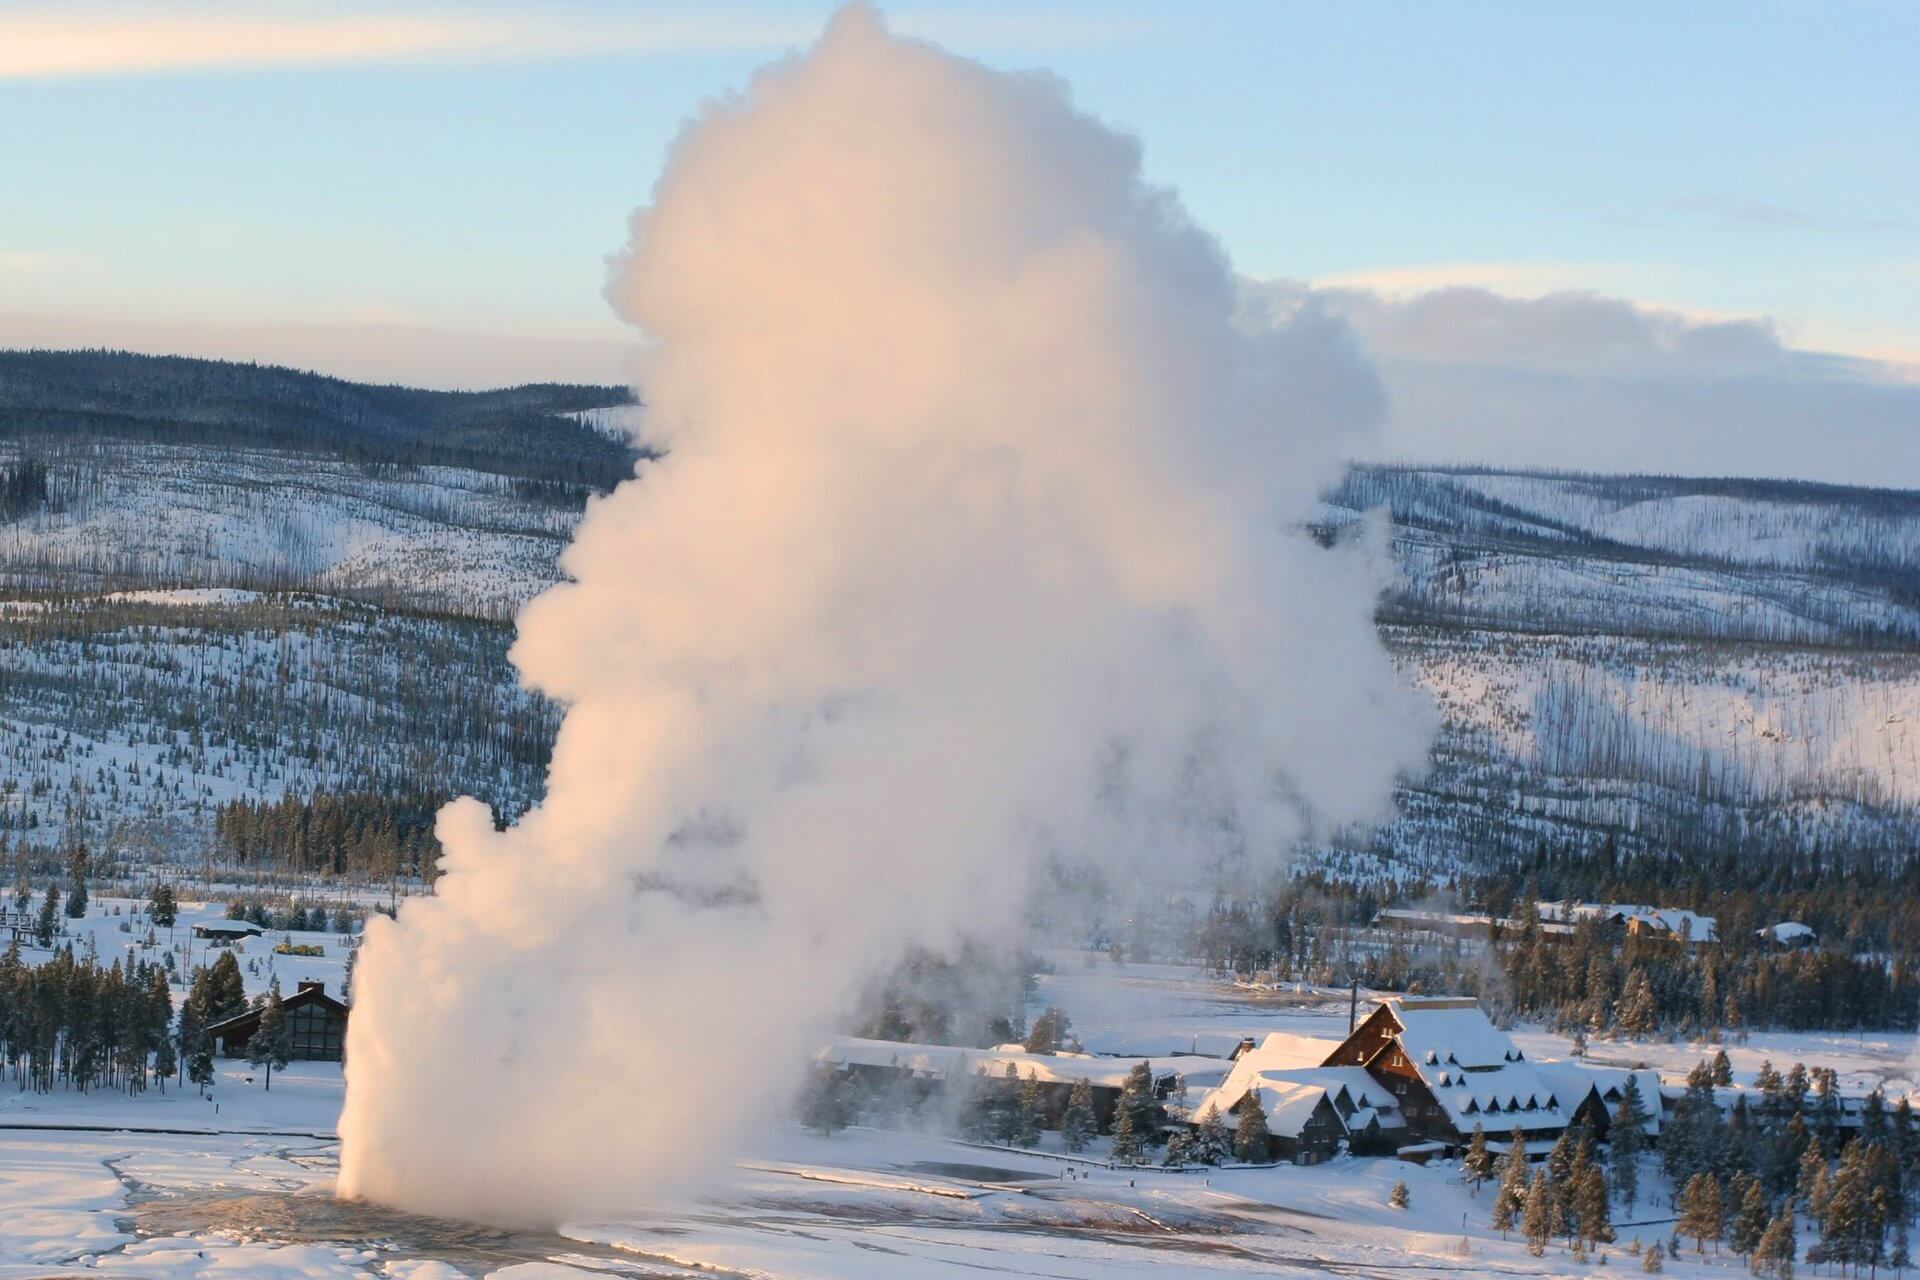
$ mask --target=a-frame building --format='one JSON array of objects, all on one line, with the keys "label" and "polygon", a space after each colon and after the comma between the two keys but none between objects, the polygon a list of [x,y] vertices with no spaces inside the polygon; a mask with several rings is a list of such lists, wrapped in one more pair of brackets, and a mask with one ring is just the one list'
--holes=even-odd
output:
[{"label": "a-frame building", "polygon": [[1608,1110],[1591,1080],[1578,1067],[1532,1063],[1505,1033],[1493,1026],[1475,999],[1388,997],[1328,1056],[1325,1066],[1362,1067],[1396,1097],[1411,1140],[1463,1149],[1476,1125],[1484,1127],[1491,1147],[1504,1150],[1514,1129],[1520,1129],[1531,1154],[1543,1154],[1572,1123],[1585,1121],[1597,1142],[1606,1136]]}]

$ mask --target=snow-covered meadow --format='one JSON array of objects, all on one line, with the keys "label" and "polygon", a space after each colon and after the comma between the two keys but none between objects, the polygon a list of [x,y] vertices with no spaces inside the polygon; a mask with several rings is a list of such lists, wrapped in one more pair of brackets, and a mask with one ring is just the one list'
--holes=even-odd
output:
[{"label": "snow-covered meadow", "polygon": [[[794,1125],[772,1094],[746,1102],[765,1111],[749,1150],[712,1180],[604,1221],[569,1223],[556,1232],[511,1230],[419,1218],[332,1199],[343,1077],[337,1064],[294,1063],[266,1089],[245,1062],[223,1059],[208,1099],[176,1084],[132,1098],[118,1091],[10,1093],[0,1100],[0,1276],[218,1277],[560,1280],[599,1275],[810,1280],[993,1275],[1069,1278],[1265,1275],[1580,1275],[1592,1269],[1553,1248],[1537,1260],[1487,1227],[1490,1188],[1473,1193],[1452,1165],[1347,1157],[1320,1166],[1172,1170],[1110,1167],[1099,1145],[1068,1157],[1050,1133],[1036,1152],[985,1146],[938,1133],[856,1127],[825,1138]],[[1242,1037],[1278,1031],[1336,1039],[1347,1031],[1347,992],[1312,988],[1250,989],[1183,965],[1118,963],[1095,953],[1050,952],[1030,1008],[1062,1007],[1090,1051],[1118,1054],[1226,1053]],[[1920,1088],[1913,1036],[1761,1036],[1727,1046],[1738,1078],[1749,1078],[1763,1059],[1834,1066],[1849,1088],[1878,1084],[1897,1094]],[[346,945],[324,934],[293,936],[326,951],[321,957],[272,955],[276,934],[240,944],[248,991],[318,979],[337,993]],[[1590,1058],[1683,1073],[1714,1046],[1660,1041],[1594,1041]],[[1624,1248],[1672,1234],[1664,1186],[1649,1163],[1646,1196],[1609,1251],[1611,1266],[1638,1266]],[[105,956],[145,936],[125,900],[109,900],[76,925],[72,940]],[[630,1086],[673,1090],[672,1072],[699,1069],[697,1051],[656,1069],[640,1062]],[[1737,1259],[1684,1253],[1667,1267],[1679,1276],[1736,1274]],[[1567,1056],[1565,1040],[1525,1027],[1515,1035],[1532,1059]],[[174,932],[176,945],[218,908],[188,903]],[[1390,1188],[1404,1179],[1412,1196],[1406,1210],[1388,1206]]]}]

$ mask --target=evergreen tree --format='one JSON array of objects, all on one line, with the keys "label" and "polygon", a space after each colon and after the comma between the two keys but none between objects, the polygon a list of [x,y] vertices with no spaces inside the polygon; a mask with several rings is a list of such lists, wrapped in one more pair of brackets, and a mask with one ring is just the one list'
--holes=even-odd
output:
[{"label": "evergreen tree", "polygon": [[1824,1210],[1828,1166],[1824,1154],[1816,1144],[1809,1143],[1802,1156],[1799,1166],[1795,1189],[1802,1206],[1811,1218],[1817,1221]]},{"label": "evergreen tree", "polygon": [[1711,1064],[1711,1081],[1715,1087],[1731,1087],[1733,1083],[1733,1076],[1730,1058],[1725,1049],[1721,1048],[1716,1052]]},{"label": "evergreen tree", "polygon": [[249,1063],[257,1068],[264,1067],[264,1088],[270,1091],[273,1070],[289,1065],[291,1049],[291,1025],[276,981],[271,988],[262,1009],[259,1022],[247,1045]]},{"label": "evergreen tree", "polygon": [[1172,1168],[1183,1167],[1193,1162],[1193,1139],[1191,1134],[1186,1132],[1175,1132],[1169,1137],[1163,1159],[1163,1165]]},{"label": "evergreen tree", "polygon": [[1587,1158],[1577,1162],[1569,1197],[1575,1236],[1590,1247],[1611,1241],[1615,1238],[1611,1223],[1607,1182],[1597,1162]]},{"label": "evergreen tree", "polygon": [[183,1041],[186,1064],[186,1074],[189,1082],[194,1083],[203,1097],[215,1078],[213,1042],[203,1029],[197,1029],[191,1036]]},{"label": "evergreen tree", "polygon": [[1771,1219],[1771,1210],[1763,1187],[1758,1179],[1748,1178],[1743,1193],[1738,1195],[1739,1204],[1728,1231],[1728,1246],[1738,1255],[1745,1256],[1754,1252]]},{"label": "evergreen tree", "polygon": [[1792,1212],[1789,1208],[1770,1220],[1755,1246],[1752,1253],[1751,1266],[1756,1274],[1783,1280],[1791,1280],[1796,1252],[1795,1228]]},{"label": "evergreen tree", "polygon": [[1195,1140],[1193,1151],[1195,1161],[1206,1165],[1219,1165],[1231,1154],[1231,1140],[1216,1106],[1210,1102],[1200,1115],[1195,1132]]},{"label": "evergreen tree", "polygon": [[1467,1149],[1462,1159],[1462,1173],[1477,1196],[1479,1186],[1493,1177],[1495,1170],[1494,1160],[1488,1147],[1483,1124],[1475,1123]]},{"label": "evergreen tree", "polygon": [[68,855],[68,868],[70,891],[66,904],[66,915],[73,920],[85,918],[89,897],[87,885],[88,859],[85,845],[75,844]]},{"label": "evergreen tree", "polygon": [[1687,1183],[1678,1200],[1679,1219],[1675,1228],[1676,1235],[1695,1237],[1698,1251],[1703,1253],[1706,1240],[1721,1240],[1724,1216],[1721,1188],[1716,1175],[1704,1171],[1697,1174]]},{"label": "evergreen tree", "polygon": [[1548,1184],[1547,1170],[1539,1170],[1534,1173],[1524,1203],[1522,1230],[1528,1252],[1535,1257],[1542,1256],[1555,1228],[1553,1199]]},{"label": "evergreen tree", "polygon": [[1664,1251],[1657,1243],[1643,1250],[1642,1257],[1642,1269],[1644,1273],[1655,1274],[1662,1273],[1664,1269]]},{"label": "evergreen tree", "polygon": [[1507,1150],[1500,1160],[1500,1178],[1492,1209],[1491,1224],[1494,1229],[1501,1231],[1503,1240],[1520,1219],[1529,1191],[1528,1170],[1523,1133],[1517,1126],[1512,1133]]},{"label": "evergreen tree", "polygon": [[995,1129],[995,1111],[1000,1095],[999,1083],[994,1080],[983,1064],[969,1076],[967,1092],[961,1103],[958,1116],[959,1126],[964,1136],[977,1141],[992,1141]]},{"label": "evergreen tree", "polygon": [[1064,1011],[1054,1006],[1050,1006],[1034,1020],[1025,1041],[1025,1047],[1028,1052],[1043,1054],[1056,1054],[1067,1043],[1070,1026],[1070,1020]]},{"label": "evergreen tree", "polygon": [[42,948],[51,948],[57,929],[60,896],[57,886],[49,884],[43,899],[36,922],[35,937],[37,944]]},{"label": "evergreen tree", "polygon": [[1406,1210],[1410,1204],[1410,1192],[1406,1183],[1403,1179],[1395,1182],[1390,1190],[1388,1200],[1390,1207],[1400,1210]]},{"label": "evergreen tree", "polygon": [[1653,1034],[1658,1024],[1658,1010],[1649,979],[1644,969],[1636,967],[1628,975],[1616,1017],[1618,1030],[1628,1036],[1645,1036]]},{"label": "evergreen tree", "polygon": [[1635,1076],[1629,1072],[1613,1117],[1609,1155],[1609,1180],[1613,1193],[1620,1198],[1627,1211],[1631,1213],[1637,1200],[1640,1157],[1646,1145],[1645,1126],[1650,1118]]},{"label": "evergreen tree", "polygon": [[1090,1082],[1083,1077],[1075,1082],[1069,1093],[1067,1107],[1062,1120],[1062,1139],[1067,1151],[1076,1153],[1085,1149],[1097,1131],[1097,1116],[1094,1108]]},{"label": "evergreen tree", "polygon": [[1020,1126],[1020,1103],[1021,1083],[1014,1064],[1008,1061],[996,1083],[995,1096],[992,1113],[992,1139],[1004,1145],[1011,1145],[1015,1142]]},{"label": "evergreen tree", "polygon": [[1112,1141],[1112,1156],[1116,1163],[1137,1163],[1145,1156],[1145,1142],[1135,1128],[1135,1110],[1122,1104],[1115,1107]]},{"label": "evergreen tree", "polygon": [[1046,1118],[1045,1107],[1037,1072],[1029,1072],[1019,1088],[1013,1139],[1015,1145],[1030,1148],[1037,1145]]},{"label": "evergreen tree", "polygon": [[1236,1158],[1245,1163],[1260,1163],[1270,1160],[1270,1135],[1264,1110],[1256,1091],[1250,1091],[1238,1106],[1239,1119],[1234,1132],[1233,1151]]},{"label": "evergreen tree", "polygon": [[158,885],[151,894],[148,906],[148,913],[151,920],[161,927],[171,928],[176,922],[178,915],[178,905],[175,891],[170,883],[163,882]]},{"label": "evergreen tree", "polygon": [[810,1074],[800,1096],[798,1109],[801,1123],[825,1137],[846,1127],[849,1122],[850,1108],[846,1081],[840,1072],[831,1067],[822,1066],[814,1069]]},{"label": "evergreen tree", "polygon": [[[1162,1110],[1155,1096],[1155,1085],[1150,1063],[1142,1061],[1130,1069],[1117,1104],[1117,1113],[1126,1113],[1130,1135],[1143,1151],[1161,1142]],[[1116,1134],[1120,1131],[1116,1119]]]}]

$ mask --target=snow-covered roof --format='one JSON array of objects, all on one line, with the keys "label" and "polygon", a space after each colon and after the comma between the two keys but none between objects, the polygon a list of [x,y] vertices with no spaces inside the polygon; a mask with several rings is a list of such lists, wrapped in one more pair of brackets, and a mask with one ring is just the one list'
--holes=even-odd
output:
[{"label": "snow-covered roof", "polygon": [[1340,1045],[1338,1041],[1273,1031],[1257,1045],[1239,1055],[1215,1088],[1202,1097],[1193,1112],[1197,1117],[1209,1105],[1215,1105],[1223,1115],[1237,1105],[1256,1081],[1279,1072],[1289,1072],[1300,1068],[1317,1067]]},{"label": "snow-covered roof", "polygon": [[1298,1138],[1307,1122],[1327,1096],[1325,1089],[1309,1084],[1280,1081],[1260,1081],[1253,1091],[1265,1113],[1269,1132],[1277,1137]]},{"label": "snow-covered roof", "polygon": [[1758,931],[1759,936],[1770,938],[1774,942],[1783,944],[1817,937],[1816,931],[1804,923],[1788,921],[1778,923]]},{"label": "snow-covered roof", "polygon": [[1696,942],[1717,941],[1717,922],[1715,918],[1679,908],[1664,908],[1638,904],[1560,902],[1542,902],[1536,905],[1542,920],[1568,923],[1587,919],[1618,920],[1637,923],[1641,928],[1678,938],[1684,937]]},{"label": "snow-covered roof", "polygon": [[1475,999],[1420,1000],[1414,998],[1390,997],[1384,1000],[1403,1029],[1398,1038],[1402,1049],[1416,1067],[1454,1068],[1461,1069],[1498,1068],[1525,1059],[1523,1054],[1507,1034],[1494,1027]]},{"label": "snow-covered roof", "polygon": [[1535,1062],[1535,1069],[1555,1084],[1563,1101],[1571,1109],[1577,1108],[1588,1087],[1597,1093],[1610,1119],[1615,1113],[1629,1077],[1637,1084],[1647,1118],[1643,1123],[1643,1131],[1650,1135],[1658,1135],[1661,1122],[1661,1083],[1657,1072],[1646,1068],[1625,1068],[1566,1061]]}]

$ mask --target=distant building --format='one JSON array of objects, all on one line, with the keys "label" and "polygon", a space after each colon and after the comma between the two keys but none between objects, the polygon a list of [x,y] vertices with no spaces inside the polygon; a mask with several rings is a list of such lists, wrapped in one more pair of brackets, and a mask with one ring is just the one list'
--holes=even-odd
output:
[{"label": "distant building", "polygon": [[1207,1087],[1226,1075],[1229,1065],[1227,1059],[1201,1055],[1171,1055],[1165,1058],[1113,1057],[1069,1053],[1051,1054],[1028,1053],[1020,1046],[979,1049],[838,1036],[816,1056],[819,1063],[878,1088],[909,1082],[928,1094],[983,1071],[997,1079],[1011,1065],[1019,1079],[1035,1078],[1047,1113],[1046,1127],[1058,1128],[1074,1084],[1084,1079],[1089,1086],[1097,1119],[1102,1131],[1110,1128],[1115,1107],[1133,1067],[1146,1061],[1153,1076],[1156,1097],[1171,1098],[1179,1081]]},{"label": "distant building", "polygon": [[228,946],[244,938],[261,936],[264,932],[262,928],[247,921],[221,919],[193,925],[193,937],[207,941],[213,946]]},{"label": "distant building", "polygon": [[1789,921],[1779,923],[1757,931],[1757,936],[1783,949],[1804,949],[1818,947],[1819,940],[1817,932],[1809,926],[1802,923]]},{"label": "distant building", "polygon": [[1603,903],[1543,902],[1536,905],[1542,922],[1570,925],[1593,920],[1619,938],[1650,938],[1699,945],[1718,941],[1716,918],[1677,908],[1663,908],[1644,905]]},{"label": "distant building", "polygon": [[[322,981],[303,981],[295,992],[282,999],[290,1030],[290,1057],[296,1060],[343,1061],[345,1037],[350,1006],[326,995]],[[260,1022],[262,1007],[255,1007],[206,1028],[221,1057],[244,1057]]]}]

